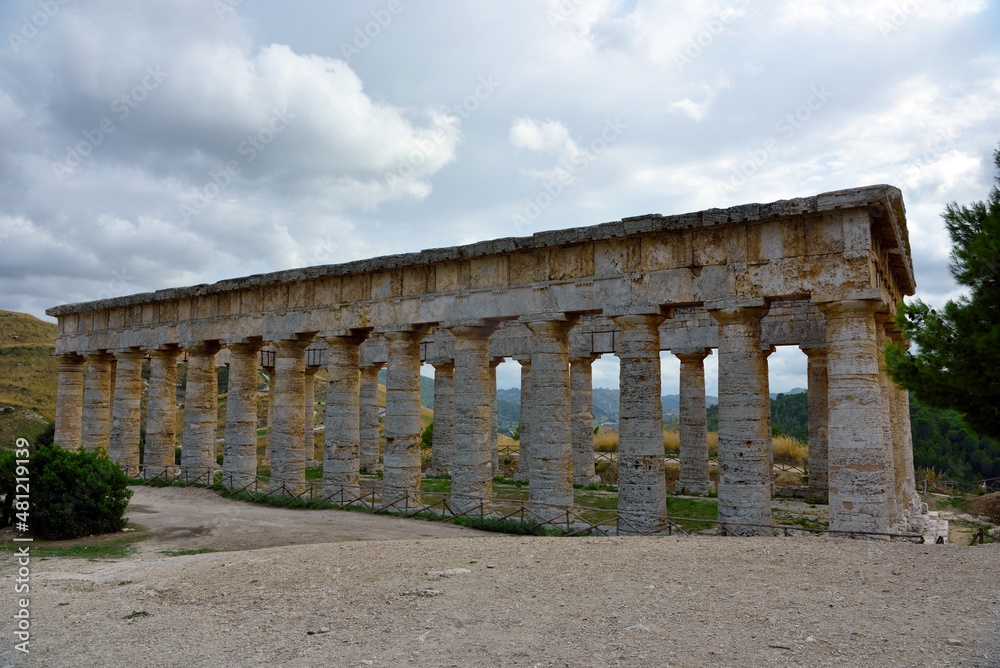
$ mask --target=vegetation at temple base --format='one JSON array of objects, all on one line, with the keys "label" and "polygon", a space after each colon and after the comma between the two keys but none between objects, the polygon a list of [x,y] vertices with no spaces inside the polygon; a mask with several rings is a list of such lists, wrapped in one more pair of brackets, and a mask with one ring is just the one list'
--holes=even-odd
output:
[{"label": "vegetation at temple base", "polygon": [[[102,454],[88,452],[83,450],[67,451],[56,444],[35,446],[27,464],[30,490],[30,504],[24,517],[33,537],[55,540],[120,531],[127,525],[124,516],[132,491],[128,488],[129,478],[117,465]],[[0,490],[12,500],[14,491],[12,483],[17,474],[14,453],[9,451],[0,456]],[[18,517],[20,510],[15,503],[13,517],[16,526],[23,519]]]},{"label": "vegetation at temple base", "polygon": [[909,304],[901,303],[895,322],[918,349],[912,352],[897,344],[887,347],[885,354],[890,374],[897,383],[911,391],[925,404],[931,407],[958,411],[972,430],[983,436],[1000,439],[1000,331],[1000,146],[993,155],[998,172],[997,181],[987,201],[965,206],[949,203],[943,215],[952,243],[950,271],[958,283],[967,289],[967,294],[954,301],[949,301],[940,312],[919,300]]}]

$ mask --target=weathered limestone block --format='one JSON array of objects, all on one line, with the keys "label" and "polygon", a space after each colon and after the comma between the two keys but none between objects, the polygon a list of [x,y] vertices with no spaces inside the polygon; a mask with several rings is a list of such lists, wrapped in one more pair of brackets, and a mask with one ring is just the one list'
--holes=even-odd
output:
[{"label": "weathered limestone block", "polygon": [[74,450],[80,447],[83,416],[85,361],[81,356],[73,354],[59,356],[56,414],[54,442],[67,449]]},{"label": "weathered limestone block", "polygon": [[704,359],[711,353],[710,349],[701,348],[694,350],[672,350],[673,354],[680,360],[679,413],[680,466],[679,479],[675,486],[675,493],[706,494],[715,490],[715,485],[710,479],[704,364]]},{"label": "weathered limestone block", "polygon": [[220,348],[218,341],[204,341],[184,345],[188,358],[187,381],[184,405],[181,466],[183,475],[189,479],[205,477],[210,481],[210,473],[217,468],[215,452],[218,422],[216,354]]},{"label": "weathered limestone block", "polygon": [[238,487],[247,486],[255,480],[257,472],[257,392],[259,352],[263,342],[258,339],[229,342],[227,346],[229,353],[229,376],[223,466],[223,484]]},{"label": "weathered limestone block", "polygon": [[427,471],[427,475],[434,476],[444,476],[451,475],[453,444],[453,426],[454,362],[434,362],[435,373],[434,382],[434,412],[431,468]]},{"label": "weathered limestone block", "polygon": [[360,412],[360,468],[369,473],[373,473],[381,468],[379,462],[380,456],[379,409],[377,401],[378,397],[378,375],[382,364],[361,367]]},{"label": "weathered limestone block", "polygon": [[175,463],[176,429],[176,408],[177,360],[179,353],[177,346],[166,345],[148,352],[150,359],[150,371],[146,423],[146,438],[144,452],[144,463],[147,475],[157,476]]},{"label": "weathered limestone block", "polygon": [[109,458],[121,465],[123,469],[130,473],[137,473],[140,462],[139,449],[141,416],[140,411],[142,382],[141,373],[144,354],[136,349],[114,352],[117,362],[117,375],[113,408],[112,426],[109,436]]},{"label": "weathered limestone block", "polygon": [[304,411],[305,407],[305,349],[311,341],[311,337],[276,341],[274,413],[270,463],[270,492],[281,490],[292,495],[301,493],[305,487]]},{"label": "weathered limestone block", "polygon": [[876,331],[875,314],[882,302],[871,300],[842,300],[817,304],[827,317],[828,382],[828,441],[830,530],[842,531],[888,532],[892,527],[892,464],[886,458],[880,414],[883,410]]},{"label": "weathered limestone block", "polygon": [[531,463],[531,415],[530,406],[533,405],[532,396],[531,371],[531,357],[519,357],[515,360],[519,362],[521,368],[520,409],[518,451],[518,470],[513,479],[522,482],[528,482]]},{"label": "weathered limestone block", "polygon": [[474,512],[489,513],[493,474],[490,433],[490,378],[489,337],[496,325],[485,323],[452,325],[447,328],[455,335],[454,394],[454,408],[452,418],[452,503],[457,513]]},{"label": "weathered limestone block", "polygon": [[[532,332],[532,356],[530,376],[530,403],[527,408],[530,424],[530,443],[529,500],[549,505],[536,505],[533,511],[548,519],[561,513],[559,507],[573,504],[570,411],[568,333],[575,322],[573,318],[560,314],[548,314],[544,316],[525,316],[521,319]],[[524,397],[522,393],[522,416],[525,412]]]},{"label": "weathered limestone block", "polygon": [[760,320],[768,311],[762,300],[734,299],[705,305],[719,324],[719,426],[718,461],[719,473],[718,496],[719,519],[729,533],[746,536],[770,535],[772,474],[768,444],[770,432],[766,361],[761,346]]},{"label": "weathered limestone block", "polygon": [[323,470],[323,496],[333,496],[335,501],[345,501],[355,497],[361,492],[359,483],[361,434],[360,429],[361,370],[360,365],[360,345],[367,337],[367,332],[341,332],[325,337],[329,347],[327,362],[327,383]]},{"label": "weathered limestone block", "polygon": [[641,516],[625,516],[619,523],[619,532],[626,533],[658,531],[666,527],[666,483],[663,465],[664,454],[659,353],[659,327],[665,316],[658,314],[630,314],[613,317],[620,330],[617,356],[620,360],[620,396],[618,474],[619,511],[641,513]]},{"label": "weathered limestone block", "polygon": [[107,452],[111,425],[111,365],[114,357],[106,353],[97,353],[84,355],[88,365],[84,381],[83,420],[81,427],[81,442],[84,448],[89,451],[103,450]]},{"label": "weathered limestone block", "polygon": [[383,504],[388,505],[397,503],[408,496],[412,499],[419,497],[421,474],[420,446],[420,381],[419,377],[420,359],[419,341],[426,332],[426,328],[385,332],[388,343],[386,394],[385,440],[383,459]]},{"label": "weathered limestone block", "polygon": [[498,440],[498,411],[497,394],[496,371],[497,366],[503,361],[503,358],[496,358],[490,361],[490,427],[491,459],[492,471],[494,477],[501,475],[499,463]]},{"label": "weathered limestone block", "polygon": [[801,346],[808,359],[807,373],[808,429],[808,465],[809,475],[807,491],[808,498],[824,502],[828,501],[828,482],[829,478],[828,447],[828,393],[827,350],[823,347]]},{"label": "weathered limestone block", "polygon": [[595,471],[594,450],[594,429],[592,385],[592,369],[593,357],[577,357],[570,360],[573,479],[574,485],[585,486],[600,480]]}]

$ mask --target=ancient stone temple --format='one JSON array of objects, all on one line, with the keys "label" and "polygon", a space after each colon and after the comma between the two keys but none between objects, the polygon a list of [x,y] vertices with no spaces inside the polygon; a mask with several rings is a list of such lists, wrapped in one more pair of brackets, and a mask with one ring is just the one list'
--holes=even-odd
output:
[{"label": "ancient stone temple", "polygon": [[58,318],[59,391],[56,441],[67,446],[103,447],[126,468],[139,465],[141,360],[150,364],[144,467],[172,466],[178,356],[187,355],[187,374],[181,466],[193,469],[216,466],[217,365],[230,366],[223,471],[236,480],[256,475],[257,378],[264,348],[273,396],[270,453],[271,486],[303,487],[305,462],[312,457],[312,374],[322,365],[328,374],[323,472],[323,491],[357,490],[360,469],[379,466],[376,373],[387,369],[383,498],[411,493],[420,486],[419,368],[423,361],[435,366],[437,414],[433,470],[451,475],[456,508],[487,504],[496,467],[495,366],[507,357],[521,362],[523,388],[521,474],[529,481],[530,499],[543,514],[573,502],[572,485],[594,477],[590,374],[591,362],[604,353],[620,357],[619,508],[637,531],[662,527],[666,496],[660,398],[660,351],[668,350],[681,360],[681,491],[711,491],[705,429],[703,359],[714,351],[719,357],[718,515],[732,534],[770,535],[773,484],[767,355],[778,345],[796,345],[808,355],[811,497],[829,497],[832,530],[887,532],[906,530],[921,509],[915,492],[907,395],[887,379],[879,350],[901,334],[890,321],[899,300],[915,287],[900,190],[883,184],[789,200],[670,216],[651,214],[609,223],[347,263],[293,270],[52,308],[47,313]]}]

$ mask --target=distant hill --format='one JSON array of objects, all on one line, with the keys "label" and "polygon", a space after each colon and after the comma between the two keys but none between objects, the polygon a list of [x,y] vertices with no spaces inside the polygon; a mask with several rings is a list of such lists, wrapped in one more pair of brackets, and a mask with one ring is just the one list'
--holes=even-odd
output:
[{"label": "distant hill", "polygon": [[[617,428],[619,419],[619,405],[620,391],[616,389],[600,388],[594,388],[592,392],[594,417],[595,424],[611,428]],[[500,426],[500,432],[506,432],[515,428],[519,418],[521,394],[519,388],[498,389],[498,424],[510,424],[514,425],[508,429]],[[665,395],[661,397],[664,419],[668,421],[679,414],[679,395]],[[706,396],[706,407],[718,402],[718,398],[714,396]]]},{"label": "distant hill", "polygon": [[54,357],[56,326],[27,314],[0,310],[0,446],[9,447],[20,437],[31,439],[46,428],[55,415],[58,363]]}]

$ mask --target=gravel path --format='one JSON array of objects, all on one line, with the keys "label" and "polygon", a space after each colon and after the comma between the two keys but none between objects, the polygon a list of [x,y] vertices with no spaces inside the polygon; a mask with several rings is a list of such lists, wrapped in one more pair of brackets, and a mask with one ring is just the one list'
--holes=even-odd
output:
[{"label": "gravel path", "polygon": [[[359,541],[380,518],[409,525],[417,532],[448,526],[330,511],[359,521],[355,535],[341,526],[332,542],[169,557],[147,547],[126,560],[94,562],[60,558],[35,563],[32,584],[32,666],[667,666],[1000,666],[1000,594],[997,589],[1000,544],[975,547],[918,545],[821,538],[549,538],[472,535]],[[187,512],[198,516],[199,497],[212,504],[199,490],[171,490],[191,494]],[[3,620],[1,656],[11,653],[9,621]],[[14,572],[10,552],[0,557],[0,573]],[[243,504],[237,515],[278,509]]]}]

